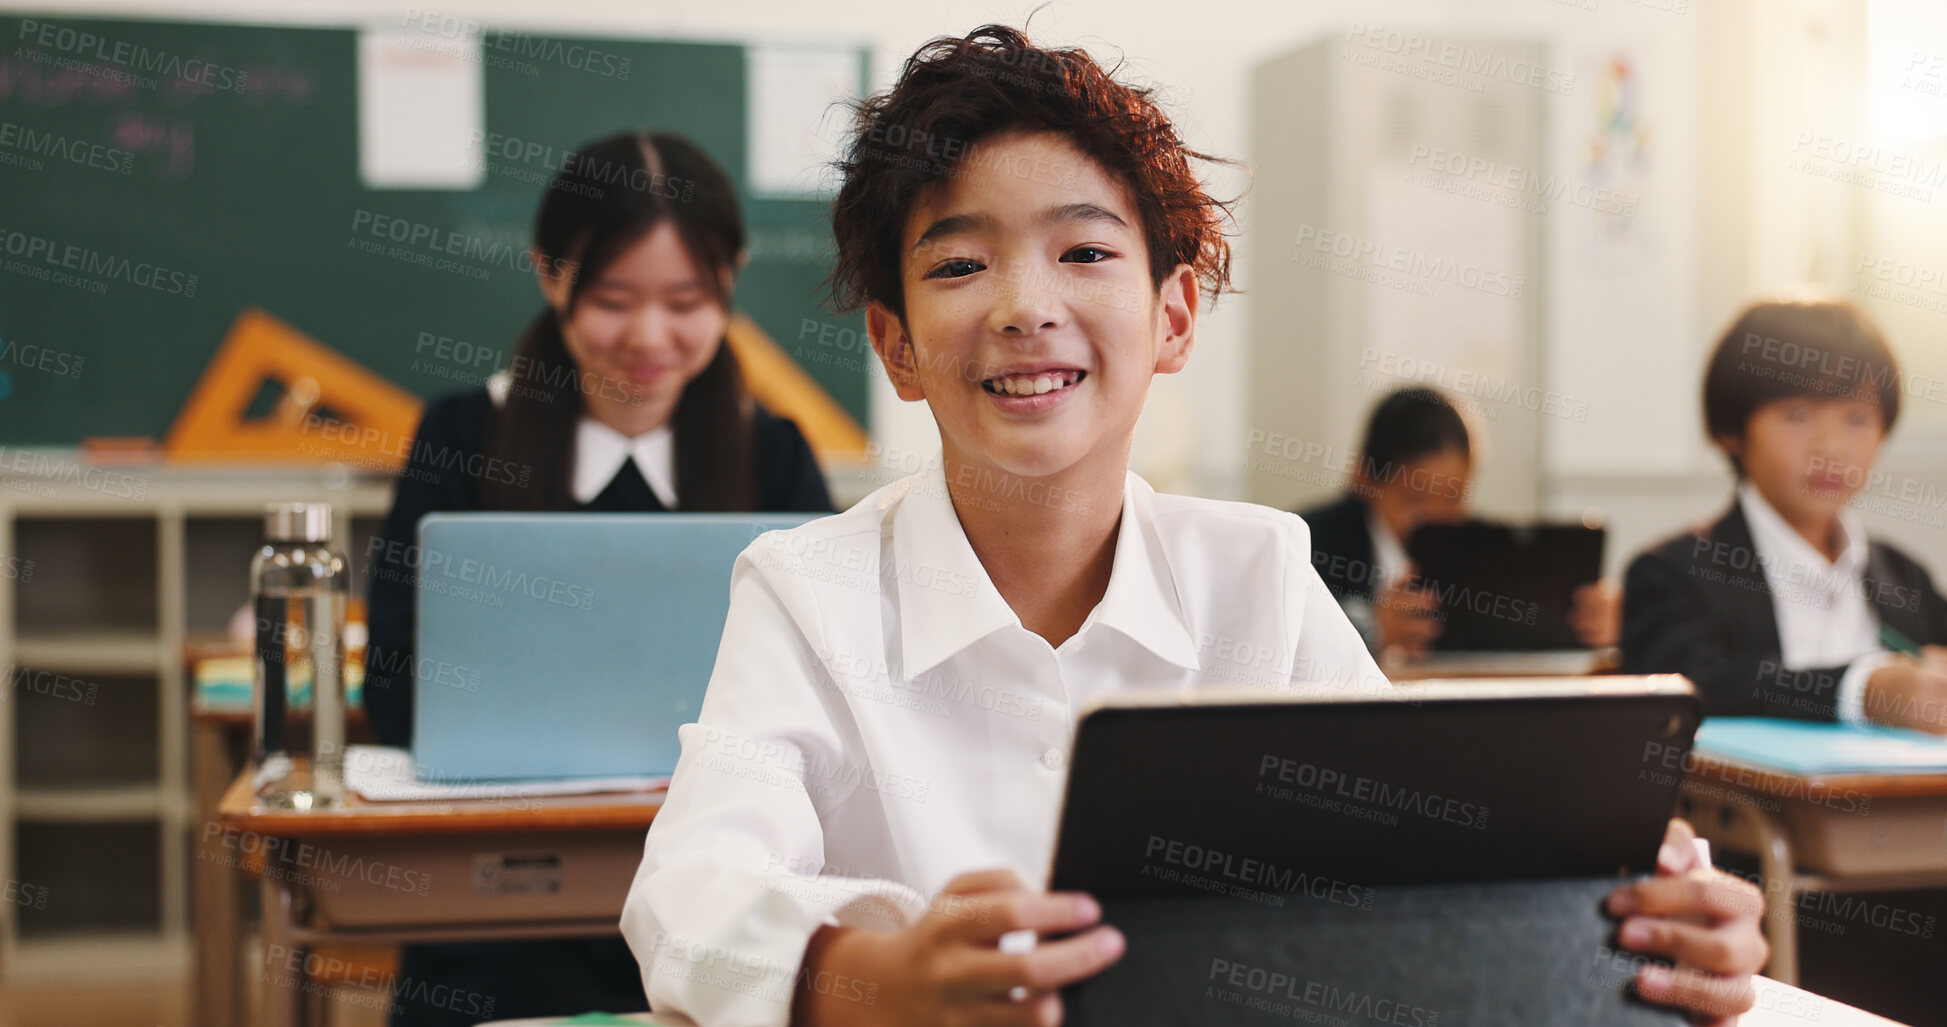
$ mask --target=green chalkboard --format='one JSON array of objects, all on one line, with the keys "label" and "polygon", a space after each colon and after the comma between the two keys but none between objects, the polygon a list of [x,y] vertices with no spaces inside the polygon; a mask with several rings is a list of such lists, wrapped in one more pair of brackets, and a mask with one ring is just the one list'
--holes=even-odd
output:
[{"label": "green chalkboard", "polygon": [[[359,218],[384,215],[483,240],[487,253],[517,254],[525,245],[548,165],[489,155],[484,183],[471,190],[370,190],[359,179],[357,33],[349,28],[277,27],[116,20],[0,18],[0,312],[0,444],[70,444],[93,435],[163,435],[239,311],[259,307],[416,394],[427,396],[475,382],[502,363],[518,331],[541,307],[533,278],[516,259],[476,259],[464,274],[365,251],[353,226]],[[685,134],[714,156],[742,186],[746,183],[745,52],[739,45],[529,36],[505,58],[482,61],[487,131],[568,152],[589,139],[621,129],[646,128]],[[830,360],[831,339],[857,330],[857,318],[832,318],[820,300],[832,249],[823,201],[748,197],[753,259],[739,285],[738,303],[863,424],[867,378],[858,360]],[[419,341],[429,334],[492,354],[466,362],[434,357]],[[842,325],[820,347],[807,322]],[[610,58],[598,63],[571,58],[593,48]]]}]

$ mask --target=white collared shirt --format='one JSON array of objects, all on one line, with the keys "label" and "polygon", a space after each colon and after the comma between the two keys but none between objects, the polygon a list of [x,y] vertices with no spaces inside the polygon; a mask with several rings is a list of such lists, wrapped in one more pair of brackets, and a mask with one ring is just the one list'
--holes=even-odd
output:
[{"label": "white collared shirt", "polygon": [[602,493],[628,460],[634,459],[639,471],[661,503],[668,509],[676,509],[673,462],[673,432],[667,424],[632,438],[588,416],[583,416],[578,425],[572,493],[578,502],[586,505]]},{"label": "white collared shirt", "polygon": [[1380,518],[1369,511],[1367,515],[1367,526],[1373,543],[1376,573],[1374,578],[1375,602],[1388,590],[1405,578],[1411,566],[1411,559],[1402,542]]},{"label": "white collared shirt", "polygon": [[1839,720],[1848,723],[1864,723],[1863,694],[1867,677],[1892,659],[1879,642],[1879,623],[1867,600],[1864,577],[1871,551],[1859,518],[1849,509],[1842,510],[1837,521],[1845,542],[1837,560],[1828,560],[1785,520],[1748,479],[1738,487],[1739,502],[1752,535],[1755,554],[1769,586],[1781,646],[1780,663],[1793,670],[1847,665],[1836,695]]},{"label": "white collared shirt", "polygon": [[[1033,888],[1047,885],[1075,718],[1092,698],[1126,688],[1240,685],[1287,693],[1298,683],[1378,691],[1389,684],[1311,565],[1309,528],[1295,515],[1258,506],[1156,494],[1138,475],[1127,476],[1109,585],[1082,627],[1057,649],[1027,630],[996,590],[963,532],[938,465],[877,491],[846,512],[758,538],[735,563],[728,619],[699,723],[681,727],[682,755],[623,912],[622,929],[641,965],[652,1008],[718,1025],[782,1025],[788,1017],[794,978],[808,939],[823,923],[893,927],[914,921],[952,878],[970,871],[1008,867]],[[995,493],[995,501],[1074,504],[1072,495]]]}]

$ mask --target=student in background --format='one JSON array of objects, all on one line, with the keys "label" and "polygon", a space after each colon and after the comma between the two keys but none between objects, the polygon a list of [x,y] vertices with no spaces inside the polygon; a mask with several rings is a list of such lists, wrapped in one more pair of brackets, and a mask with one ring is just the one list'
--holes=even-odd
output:
[{"label": "student in background", "polygon": [[[753,405],[724,336],[736,274],[746,258],[744,225],[730,180],[699,148],[673,135],[625,133],[582,147],[552,180],[536,217],[532,250],[544,307],[520,337],[509,367],[485,386],[436,397],[427,406],[382,533],[369,550],[372,578],[365,701],[380,742],[409,745],[413,715],[415,530],[422,516],[436,511],[830,511],[830,502],[814,455],[795,425]],[[496,999],[494,1018],[536,1016],[580,1008],[646,1009],[632,959],[618,939],[406,947],[400,977],[424,993],[428,982]],[[392,1023],[419,1025],[475,1022],[402,990]]]},{"label": "student in background", "polygon": [[[908,60],[893,91],[861,103],[833,212],[839,296],[865,308],[873,348],[901,400],[927,403],[943,438],[941,465],[879,490],[846,512],[757,540],[736,562],[723,644],[697,724],[682,728],[683,752],[622,917],[657,1012],[715,1026],[1057,1024],[1061,989],[1115,962],[1126,944],[1091,897],[1044,891],[1075,718],[1092,698],[1132,687],[1191,688],[1215,679],[1382,689],[1389,685],[1310,565],[1308,529],[1296,516],[1264,507],[1158,494],[1128,468],[1134,431],[1153,377],[1186,366],[1202,297],[1225,289],[1230,265],[1221,205],[1204,192],[1182,141],[1146,91],[1119,84],[1084,51],[1034,49],[1015,29],[989,25],[962,39],[935,39]],[[1675,960],[1645,969],[1635,984],[1646,1000],[1728,1016],[1752,1005],[1749,974],[1765,961],[1756,888],[1701,867],[1686,826],[1672,823],[1658,878],[1619,886],[1611,900],[1631,948]],[[966,695],[930,705],[897,700],[923,686],[967,682]],[[1000,940],[1021,929],[1042,933],[1026,954]],[[923,160],[894,148],[901,137],[931,141]],[[1236,650],[1278,654],[1276,664],[1248,663]]]},{"label": "student in background", "polygon": [[1703,690],[1709,713],[1892,724],[1947,734],[1947,605],[1922,566],[1889,545],[1869,540],[1849,503],[1870,476],[1881,445],[1900,413],[1901,381],[1895,358],[1875,323],[1848,301],[1813,294],[1750,304],[1719,340],[1704,377],[1703,400],[1707,431],[1735,472],[1736,489],[1729,507],[1714,523],[1687,531],[1639,555],[1629,568],[1624,592],[1623,670],[1628,673],[1681,672]]},{"label": "student in background", "polygon": [[[1458,522],[1469,517],[1474,448],[1467,419],[1451,400],[1435,389],[1415,387],[1391,392],[1374,407],[1346,493],[1338,500],[1300,513],[1312,530],[1313,564],[1374,654],[1423,655],[1441,633],[1437,598],[1431,591],[1414,586],[1414,573],[1404,542],[1420,524]],[[1614,645],[1619,634],[1620,603],[1612,585],[1594,581],[1578,589],[1569,619],[1582,643],[1593,649]]]},{"label": "student in background", "polygon": [[831,505],[818,465],[796,425],[753,405],[724,336],[736,273],[746,258],[743,220],[729,178],[700,150],[679,136],[623,133],[591,143],[571,158],[550,185],[536,218],[532,249],[545,306],[520,337],[508,368],[485,386],[442,395],[428,402],[382,533],[371,547],[370,637],[364,698],[379,738],[385,745],[409,745],[413,712],[414,552],[417,524],[429,512],[482,510],[623,512],[694,511],[830,511]]}]

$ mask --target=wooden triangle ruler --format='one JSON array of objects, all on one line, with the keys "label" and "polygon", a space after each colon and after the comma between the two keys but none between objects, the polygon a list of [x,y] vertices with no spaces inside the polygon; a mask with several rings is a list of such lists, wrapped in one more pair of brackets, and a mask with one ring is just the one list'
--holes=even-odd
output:
[{"label": "wooden triangle ruler", "polygon": [[[169,461],[296,462],[344,462],[363,470],[393,472],[403,466],[412,444],[423,406],[418,398],[264,311],[248,309],[241,313],[168,433],[163,452]],[[275,409],[266,417],[250,418],[247,411],[269,382],[282,389]]]}]

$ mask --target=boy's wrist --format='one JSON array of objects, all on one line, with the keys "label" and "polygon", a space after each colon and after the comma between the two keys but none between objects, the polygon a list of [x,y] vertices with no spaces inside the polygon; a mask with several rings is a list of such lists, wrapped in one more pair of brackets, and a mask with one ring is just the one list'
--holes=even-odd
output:
[{"label": "boy's wrist", "polygon": [[1868,723],[1899,724],[1899,718],[1894,714],[1906,704],[1903,697],[1907,689],[1908,676],[1918,664],[1892,653],[1892,658],[1886,660],[1868,675],[1862,688],[1862,713]]},{"label": "boy's wrist", "polygon": [[794,987],[791,1027],[856,1027],[884,1022],[873,1014],[890,1012],[890,996],[886,994],[889,974],[886,968],[893,965],[886,948],[898,932],[869,928],[824,925],[809,939]]},{"label": "boy's wrist", "polygon": [[1837,721],[1842,724],[1861,725],[1871,721],[1867,711],[1867,693],[1871,679],[1875,673],[1895,662],[1897,654],[1889,652],[1879,652],[1860,657],[1851,663],[1841,678],[1836,694]]}]

